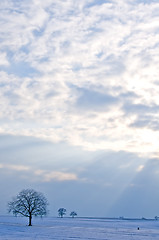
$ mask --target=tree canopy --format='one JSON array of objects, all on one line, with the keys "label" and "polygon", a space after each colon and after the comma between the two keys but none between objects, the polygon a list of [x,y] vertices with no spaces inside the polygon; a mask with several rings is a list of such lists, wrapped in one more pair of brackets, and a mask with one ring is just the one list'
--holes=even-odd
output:
[{"label": "tree canopy", "polygon": [[77,213],[74,211],[73,210],[70,214],[70,215],[73,219],[76,215],[77,217]]},{"label": "tree canopy", "polygon": [[8,208],[9,212],[12,212],[15,216],[20,215],[24,216],[29,218],[29,226],[31,226],[32,220],[32,216],[43,216],[47,214],[47,208],[48,202],[44,195],[43,194],[32,189],[24,189],[26,190],[22,190],[16,197],[14,197],[12,201],[8,203]]},{"label": "tree canopy", "polygon": [[58,211],[58,215],[62,218],[66,213],[66,209],[64,208],[60,208]]}]

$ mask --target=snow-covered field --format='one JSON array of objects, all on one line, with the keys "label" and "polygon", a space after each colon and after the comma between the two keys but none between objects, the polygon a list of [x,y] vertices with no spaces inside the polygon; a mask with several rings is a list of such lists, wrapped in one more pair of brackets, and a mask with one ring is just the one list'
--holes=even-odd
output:
[{"label": "snow-covered field", "polygon": [[34,218],[32,227],[27,227],[27,218],[19,217],[8,217],[0,216],[0,239],[6,240],[11,239],[21,239],[19,240],[28,239],[38,239],[36,240],[45,239],[54,239],[58,240],[79,239],[86,240],[84,239],[95,240],[93,239],[102,240],[144,240],[159,239],[159,221],[151,220],[113,220],[89,218],[52,218]]}]

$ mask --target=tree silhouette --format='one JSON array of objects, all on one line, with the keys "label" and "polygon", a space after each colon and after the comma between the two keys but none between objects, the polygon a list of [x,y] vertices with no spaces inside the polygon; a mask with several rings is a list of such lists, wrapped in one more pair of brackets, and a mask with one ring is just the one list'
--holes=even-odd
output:
[{"label": "tree silhouette", "polygon": [[60,208],[58,211],[58,215],[62,218],[66,213],[66,209],[64,208]]},{"label": "tree silhouette", "polygon": [[70,214],[70,215],[73,219],[76,215],[77,217],[77,213],[74,211],[73,210]]},{"label": "tree silhouette", "polygon": [[36,192],[35,190],[31,189],[24,189],[26,190],[22,190],[16,197],[14,197],[12,201],[8,203],[8,208],[9,212],[12,212],[14,216],[21,215],[29,218],[29,226],[33,225],[32,224],[32,216],[43,216],[47,214],[47,208],[48,202],[47,200],[42,193]]}]

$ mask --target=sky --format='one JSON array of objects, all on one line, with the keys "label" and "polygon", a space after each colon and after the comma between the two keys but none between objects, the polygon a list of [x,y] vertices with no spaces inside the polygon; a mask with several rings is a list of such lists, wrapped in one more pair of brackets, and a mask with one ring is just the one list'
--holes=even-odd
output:
[{"label": "sky", "polygon": [[132,217],[153,217],[159,215],[159,192],[158,188],[159,178],[159,69],[159,0],[64,0],[2,0],[0,4],[0,183],[0,193],[0,214],[7,214],[7,202],[22,189],[31,188],[44,193],[50,203],[49,207],[51,216],[57,216],[58,208],[63,207],[67,209],[67,216],[73,210],[77,212],[78,216],[115,217],[121,216]]}]

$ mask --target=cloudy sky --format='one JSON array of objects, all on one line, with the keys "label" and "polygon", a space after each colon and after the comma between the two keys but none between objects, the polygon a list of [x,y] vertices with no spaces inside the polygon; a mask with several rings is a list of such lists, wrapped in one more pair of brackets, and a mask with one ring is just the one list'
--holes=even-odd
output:
[{"label": "cloudy sky", "polygon": [[50,214],[56,216],[59,207],[65,207],[69,211],[76,210],[79,216],[106,216],[153,217],[159,214],[159,192],[158,188],[159,178],[159,52],[159,4],[158,0],[51,0],[2,0],[0,4],[0,179],[1,183],[0,214],[6,214],[6,202],[24,188],[33,188],[44,193],[50,203]]}]

